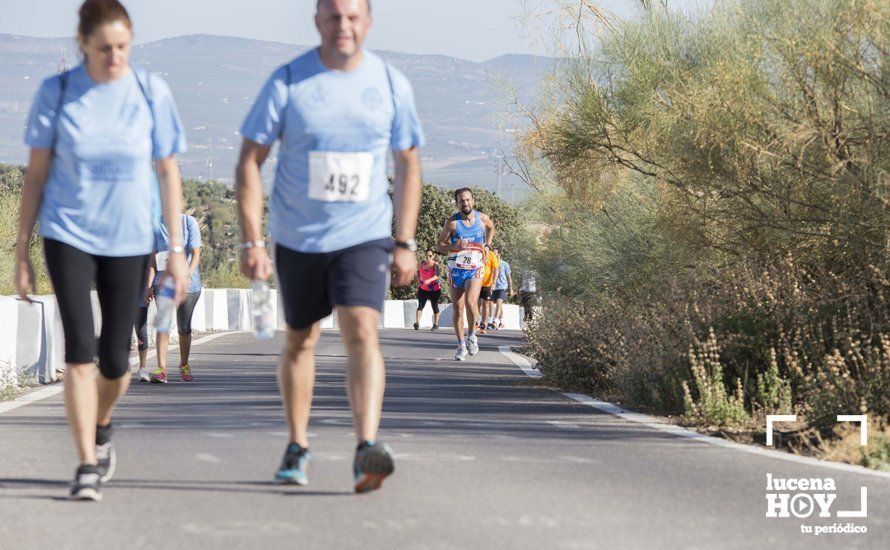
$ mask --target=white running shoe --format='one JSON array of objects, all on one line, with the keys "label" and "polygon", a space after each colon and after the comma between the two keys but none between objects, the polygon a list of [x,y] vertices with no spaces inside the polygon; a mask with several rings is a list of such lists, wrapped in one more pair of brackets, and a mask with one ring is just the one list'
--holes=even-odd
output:
[{"label": "white running shoe", "polygon": [[467,341],[467,347],[470,355],[476,355],[479,351],[478,340],[476,334],[470,334]]},{"label": "white running shoe", "polygon": [[459,361],[463,361],[466,359],[467,355],[467,350],[466,346],[458,346],[454,356],[455,360]]},{"label": "white running shoe", "polygon": [[139,380],[142,382],[150,382],[150,377],[148,371],[144,368],[140,368],[138,372]]}]

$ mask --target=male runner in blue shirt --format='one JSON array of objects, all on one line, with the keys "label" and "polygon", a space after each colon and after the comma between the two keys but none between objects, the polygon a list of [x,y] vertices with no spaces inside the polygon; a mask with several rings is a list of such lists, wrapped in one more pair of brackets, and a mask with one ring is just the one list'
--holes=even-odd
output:
[{"label": "male runner in blue shirt", "polygon": [[[279,369],[279,382],[290,432],[290,441],[275,480],[281,483],[307,484],[306,468],[309,460],[307,433],[315,372],[314,353],[320,334],[320,321],[336,309],[342,337],[349,355],[347,385],[358,444],[354,463],[355,489],[358,493],[377,489],[394,468],[391,449],[376,440],[383,400],[385,372],[377,331],[392,264],[396,269],[396,285],[410,284],[417,267],[414,238],[421,192],[418,148],[425,144],[408,78],[362,46],[372,22],[370,0],[318,0],[315,20],[322,44],[273,72],[242,126],[243,144],[235,177],[243,244],[242,273],[252,280],[266,280],[273,269],[263,241],[261,167],[277,139],[281,144],[270,208],[270,233],[275,245],[273,253],[288,329]],[[391,233],[393,206],[388,196],[385,163],[388,150],[393,152],[395,168],[395,250]]]}]

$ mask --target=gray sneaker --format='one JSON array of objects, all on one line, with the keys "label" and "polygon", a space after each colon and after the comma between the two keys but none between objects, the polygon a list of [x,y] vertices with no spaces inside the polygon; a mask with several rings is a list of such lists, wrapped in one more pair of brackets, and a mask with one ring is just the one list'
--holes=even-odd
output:
[{"label": "gray sneaker", "polygon": [[72,500],[89,500],[97,502],[102,500],[100,475],[97,467],[93,465],[81,465],[76,472],[75,479],[71,487],[69,497]]},{"label": "gray sneaker", "polygon": [[467,342],[467,346],[469,355],[476,355],[479,351],[478,340],[476,334],[471,334],[468,338]]},{"label": "gray sneaker", "polygon": [[96,433],[96,454],[98,471],[101,477],[101,482],[106,483],[111,479],[115,471],[116,465],[116,453],[111,438],[113,431],[111,424],[105,427],[97,426]]},{"label": "gray sneaker", "polygon": [[456,351],[454,356],[455,360],[460,361],[464,361],[467,356],[467,350],[466,346],[459,345]]},{"label": "gray sneaker", "polygon": [[379,489],[384,479],[394,472],[394,464],[393,453],[387,444],[371,441],[364,441],[359,446],[356,452],[353,467],[355,493],[363,493]]}]

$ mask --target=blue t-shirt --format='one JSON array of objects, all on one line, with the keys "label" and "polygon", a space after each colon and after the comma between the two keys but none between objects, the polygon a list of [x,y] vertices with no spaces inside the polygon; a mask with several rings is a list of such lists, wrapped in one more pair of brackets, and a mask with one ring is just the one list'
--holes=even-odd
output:
[{"label": "blue t-shirt", "polygon": [[[61,74],[47,79],[42,84],[32,105],[25,133],[25,144],[33,148],[55,149],[40,208],[40,233],[43,237],[60,241],[90,254],[117,257],[149,254],[152,249],[152,186],[156,186],[152,168],[152,159],[162,159],[186,150],[184,131],[170,89],[162,79],[136,69],[123,78],[107,83],[94,83],[82,64],[67,73],[63,98]],[[152,99],[153,106],[150,110],[146,95]],[[140,83],[150,88],[143,93]]]},{"label": "blue t-shirt", "polygon": [[[387,65],[379,56],[365,50],[362,65],[351,71],[332,71],[324,65],[316,48],[275,71],[262,90],[241,128],[242,137],[262,145],[270,145],[278,139],[282,140],[270,205],[270,233],[274,241],[288,248],[307,253],[329,252],[391,236],[392,210],[385,170],[387,149],[404,150],[424,145],[424,139],[410,83],[402,73]],[[338,185],[341,191],[360,191],[353,197],[342,196],[318,198],[328,192],[335,195]]]},{"label": "blue t-shirt", "polygon": [[498,290],[505,290],[509,288],[508,282],[508,278],[511,274],[511,269],[509,264],[505,261],[501,260],[498,273],[497,279],[493,289]]},{"label": "blue t-shirt", "polygon": [[[186,260],[187,264],[191,261],[194,250],[202,246],[200,231],[197,220],[192,216],[182,214],[181,218],[183,242],[186,254]],[[168,230],[165,224],[161,222],[155,232],[155,236],[154,249],[156,253],[164,253],[169,251],[169,235]],[[201,288],[200,267],[199,264],[191,275],[187,292],[192,293],[200,292]],[[164,272],[163,270],[159,270],[155,278],[155,282]]]}]

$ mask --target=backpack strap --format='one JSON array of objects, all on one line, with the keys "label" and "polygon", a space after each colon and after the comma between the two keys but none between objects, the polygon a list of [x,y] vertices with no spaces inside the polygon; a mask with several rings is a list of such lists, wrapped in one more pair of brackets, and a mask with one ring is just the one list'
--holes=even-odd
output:
[{"label": "backpack strap", "polygon": [[145,72],[145,82],[141,79],[140,72],[133,66],[131,66],[138,85],[148,105],[153,123],[155,119],[155,114],[153,98],[151,90],[151,73],[148,71]]},{"label": "backpack strap", "polygon": [[287,112],[290,102],[290,89],[293,80],[291,64],[293,62],[289,62],[285,65],[286,79],[285,77],[286,89],[286,101],[282,110],[281,121],[278,137],[279,139],[283,139]]},{"label": "backpack strap", "polygon": [[58,140],[59,124],[59,120],[64,105],[64,101],[66,93],[70,71],[65,71],[59,75],[60,81],[60,92],[57,104],[56,114],[53,121],[53,135],[51,149],[54,154]]},{"label": "backpack strap", "polygon": [[390,66],[388,62],[384,61],[384,64],[388,82],[391,95],[393,110],[393,118],[395,118],[397,111],[397,106],[396,97]]}]

